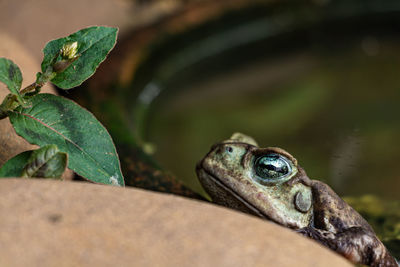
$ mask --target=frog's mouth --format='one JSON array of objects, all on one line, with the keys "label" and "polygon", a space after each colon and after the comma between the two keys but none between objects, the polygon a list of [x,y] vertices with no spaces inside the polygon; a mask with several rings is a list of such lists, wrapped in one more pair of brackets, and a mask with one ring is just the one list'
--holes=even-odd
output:
[{"label": "frog's mouth", "polygon": [[251,214],[264,219],[274,222],[271,218],[265,214],[228,186],[222,182],[219,178],[214,175],[203,166],[203,160],[197,164],[196,169],[197,175],[203,187],[206,191],[211,197],[214,202],[220,205],[229,207],[246,213]]}]

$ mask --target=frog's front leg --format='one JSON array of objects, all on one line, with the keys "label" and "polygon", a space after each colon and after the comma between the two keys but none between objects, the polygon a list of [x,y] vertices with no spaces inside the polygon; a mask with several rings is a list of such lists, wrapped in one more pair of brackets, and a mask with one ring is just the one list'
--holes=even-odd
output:
[{"label": "frog's front leg", "polygon": [[360,227],[351,227],[338,233],[333,233],[325,230],[317,229],[313,227],[305,227],[296,231],[308,237],[313,239],[335,251],[351,261],[356,263],[363,264],[374,267],[397,267],[399,266],[396,261],[388,252],[385,247],[374,234],[371,233]]}]

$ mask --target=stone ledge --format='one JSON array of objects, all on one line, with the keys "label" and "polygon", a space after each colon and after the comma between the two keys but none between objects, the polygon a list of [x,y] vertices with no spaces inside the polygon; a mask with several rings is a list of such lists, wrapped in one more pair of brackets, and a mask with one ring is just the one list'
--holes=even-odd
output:
[{"label": "stone ledge", "polygon": [[0,266],[197,266],[351,266],[347,261],[314,242],[274,224],[224,208],[171,195],[156,193],[130,188],[126,189],[86,183],[30,179],[0,179]]}]

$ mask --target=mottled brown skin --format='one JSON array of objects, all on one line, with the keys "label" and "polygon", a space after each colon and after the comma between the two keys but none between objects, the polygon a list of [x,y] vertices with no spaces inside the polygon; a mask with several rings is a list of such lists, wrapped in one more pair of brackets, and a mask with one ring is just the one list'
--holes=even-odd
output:
[{"label": "mottled brown skin", "polygon": [[[352,262],[372,266],[398,266],[395,260],[377,237],[370,225],[364,220],[358,212],[357,212],[343,200],[327,185],[319,181],[309,179],[303,169],[302,171],[308,185],[312,188],[313,204],[313,219],[308,227],[298,229],[297,232],[309,237],[334,250],[348,259]],[[301,178],[299,182],[305,182]]]},{"label": "mottled brown skin", "polygon": [[[351,207],[344,201],[327,185],[319,181],[309,179],[304,170],[297,164],[297,160],[287,152],[279,148],[258,148],[255,142],[243,143],[243,140],[234,138],[213,146],[211,150],[197,166],[197,173],[200,181],[205,189],[216,203],[258,216],[290,228],[306,236],[315,240],[342,255],[354,263],[372,266],[398,266],[395,260],[377,237],[370,225]],[[261,185],[255,180],[245,176],[252,176],[254,172],[248,169],[253,168],[254,156],[269,152],[276,153],[284,156],[292,162],[296,172],[289,180],[277,185]],[[268,203],[261,203],[261,201],[289,202],[293,203],[293,196],[287,189],[296,186],[302,191],[311,189],[311,206],[309,210],[300,212],[294,208],[288,212],[277,211]],[[264,187],[267,194],[282,192],[290,196],[274,196],[268,200],[262,193]],[[294,222],[292,218],[302,218],[299,223]],[[259,190],[254,195],[249,191]],[[291,207],[289,204],[284,207]]]}]

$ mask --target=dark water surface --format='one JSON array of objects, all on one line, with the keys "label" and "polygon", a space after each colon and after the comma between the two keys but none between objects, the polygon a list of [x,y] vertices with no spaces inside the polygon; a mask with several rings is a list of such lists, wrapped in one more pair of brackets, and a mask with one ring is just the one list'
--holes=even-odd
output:
[{"label": "dark water surface", "polygon": [[200,80],[175,87],[173,92],[161,96],[150,119],[149,139],[156,147],[155,157],[166,169],[170,170],[192,188],[201,192],[201,188],[195,176],[194,166],[205,154],[213,143],[226,139],[234,132],[239,131],[254,137],[261,146],[278,146],[284,148],[295,156],[311,178],[325,181],[341,195],[356,195],[373,194],[387,199],[400,200],[400,175],[398,170],[400,150],[399,140],[400,134],[400,48],[395,40],[382,40],[373,36],[366,36],[346,47],[334,50],[295,52],[275,58],[259,59],[227,70],[221,69]]}]

